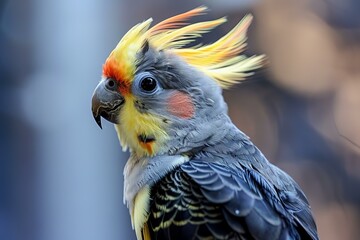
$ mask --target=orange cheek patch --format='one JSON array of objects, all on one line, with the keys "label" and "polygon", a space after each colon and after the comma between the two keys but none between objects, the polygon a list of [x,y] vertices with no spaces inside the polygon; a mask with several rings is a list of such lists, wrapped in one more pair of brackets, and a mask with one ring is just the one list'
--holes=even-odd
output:
[{"label": "orange cheek patch", "polygon": [[189,94],[178,91],[177,91],[171,95],[168,100],[167,104],[167,108],[168,112],[177,117],[185,119],[188,119],[193,117],[195,112],[195,107],[191,98]]}]

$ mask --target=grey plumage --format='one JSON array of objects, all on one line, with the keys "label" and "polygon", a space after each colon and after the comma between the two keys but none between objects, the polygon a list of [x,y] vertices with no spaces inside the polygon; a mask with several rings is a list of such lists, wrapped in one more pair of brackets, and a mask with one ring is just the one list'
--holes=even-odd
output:
[{"label": "grey plumage", "polygon": [[[262,56],[248,58],[234,55],[242,51],[245,40],[245,32],[251,21],[251,16],[247,16],[226,36],[220,40],[220,44],[207,49],[218,57],[209,65],[193,66],[184,60],[185,54],[175,55],[171,48],[164,48],[159,40],[167,36],[163,31],[181,25],[175,17],[162,24],[162,29],[145,34],[151,19],[137,26],[127,34],[135,34],[137,38],[126,36],[114,51],[105,64],[104,72],[106,73],[94,93],[92,110],[96,121],[101,127],[101,116],[114,123],[123,147],[129,146],[131,155],[124,170],[125,183],[124,190],[124,199],[129,208],[133,225],[139,240],[217,239],[290,240],[318,240],[316,227],[305,195],[291,177],[270,163],[245,134],[234,126],[227,114],[227,106],[223,99],[221,86],[229,86],[235,82],[234,78],[243,78],[249,74],[245,73],[261,66]],[[202,59],[196,59],[196,55],[190,54],[186,60],[200,65]],[[184,32],[183,40],[200,34],[195,30],[191,34]],[[201,7],[192,11],[190,15],[198,15],[207,8]],[[182,46],[176,39],[168,41],[169,46]],[[135,59],[135,68],[127,62],[123,58]],[[199,51],[202,57],[207,56],[208,51]],[[219,55],[220,49],[225,51],[224,56]],[[141,40],[141,44],[127,41]],[[202,26],[204,32],[208,27],[204,25],[195,25]],[[221,18],[216,24],[226,21]],[[126,71],[118,68],[125,65]],[[161,46],[151,46],[155,42]],[[142,46],[134,52],[134,47]],[[195,47],[189,50],[200,50]],[[186,14],[181,18],[187,18]]]},{"label": "grey plumage", "polygon": [[[231,154],[228,149],[225,153],[213,151],[214,146],[209,146],[196,153],[191,160],[181,165],[169,173],[160,181],[155,184],[152,190],[152,201],[149,219],[149,224],[153,231],[152,239],[183,239],[187,234],[197,239],[318,239],[315,224],[311,214],[308,202],[297,184],[285,173],[269,163],[255,146],[237,129],[232,129],[239,138],[230,140],[238,145]],[[167,221],[172,221],[169,227],[159,227]],[[171,235],[171,238],[163,238],[165,235]],[[214,144],[224,145],[222,141]],[[182,219],[177,223],[175,219]]]},{"label": "grey plumage", "polygon": [[158,61],[162,65],[146,63],[152,68],[140,70],[153,72],[158,79],[165,92],[158,94],[166,96],[166,92],[174,89],[183,91],[190,95],[196,104],[196,114],[192,119],[186,120],[171,118],[163,112],[162,101],[157,101],[149,108],[152,114],[165,115],[171,123],[168,132],[170,136],[163,153],[174,157],[184,155],[188,156],[190,160],[180,164],[172,165],[173,170],[169,171],[163,178],[152,183],[149,223],[152,239],[183,239],[187,236],[198,236],[191,239],[230,239],[318,239],[315,224],[311,214],[309,205],[303,193],[291,177],[268,162],[264,156],[253,144],[246,135],[236,128],[227,115],[227,108],[221,94],[221,88],[206,76],[189,67],[176,57],[170,58],[165,54],[157,52],[155,58],[150,51],[146,61]]}]

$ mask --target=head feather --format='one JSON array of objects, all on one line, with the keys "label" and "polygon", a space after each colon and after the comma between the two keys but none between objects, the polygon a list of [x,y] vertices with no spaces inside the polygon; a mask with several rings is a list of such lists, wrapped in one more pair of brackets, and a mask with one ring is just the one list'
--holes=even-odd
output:
[{"label": "head feather", "polygon": [[114,75],[117,79],[130,82],[134,75],[137,55],[146,40],[155,49],[160,51],[166,50],[171,51],[181,57],[188,63],[211,77],[223,88],[227,88],[238,82],[251,74],[252,71],[263,66],[264,55],[248,57],[239,54],[243,51],[246,46],[246,33],[251,23],[253,16],[247,15],[228,33],[215,42],[207,45],[198,45],[190,47],[186,47],[190,43],[194,41],[205,33],[227,21],[225,17],[215,20],[190,24],[186,21],[192,17],[204,14],[207,9],[206,7],[199,7],[192,10],[167,19],[161,22],[149,29],[152,19],[150,19],[133,27],[121,40],[117,46],[112,52],[104,65],[103,73],[106,77],[110,73]]},{"label": "head feather", "polygon": [[132,80],[135,73],[135,65],[137,54],[141,49],[146,39],[147,31],[152,21],[151,18],[139,24],[138,24],[129,30],[120,41],[115,48],[110,54],[105,63],[103,67],[103,75],[107,77],[111,77],[116,79],[120,81],[125,84],[129,84]]},{"label": "head feather", "polygon": [[195,16],[204,14],[204,13],[207,9],[207,7],[203,6],[196,8],[189,11],[169,18],[157,24],[151,28],[149,32],[151,37],[152,36],[158,34],[167,30],[178,28],[181,26],[186,25],[186,20],[190,19],[190,18]]}]

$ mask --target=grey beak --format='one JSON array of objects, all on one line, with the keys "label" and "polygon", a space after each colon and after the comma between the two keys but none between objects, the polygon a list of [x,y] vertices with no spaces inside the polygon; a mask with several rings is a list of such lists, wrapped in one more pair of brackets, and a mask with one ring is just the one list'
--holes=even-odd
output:
[{"label": "grey beak", "polygon": [[[93,116],[97,124],[102,128],[101,117],[113,123],[118,123],[118,117],[119,111],[121,107],[125,101],[123,96],[117,90],[115,81],[111,79],[105,79],[100,82],[94,91],[92,98],[92,110]],[[111,80],[111,85],[110,83]]]}]

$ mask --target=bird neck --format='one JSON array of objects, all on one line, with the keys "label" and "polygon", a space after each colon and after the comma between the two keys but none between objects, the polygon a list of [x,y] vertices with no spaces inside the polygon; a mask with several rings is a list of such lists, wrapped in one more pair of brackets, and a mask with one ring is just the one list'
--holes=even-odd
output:
[{"label": "bird neck", "polygon": [[229,146],[234,142],[238,142],[242,139],[247,139],[248,137],[237,128],[232,122],[226,113],[221,113],[212,117],[202,118],[200,121],[196,119],[192,122],[187,124],[179,125],[169,133],[169,140],[166,149],[168,149],[167,153],[163,154],[176,155],[182,155],[193,156],[200,152],[209,151],[218,151],[224,152],[229,150]]}]

